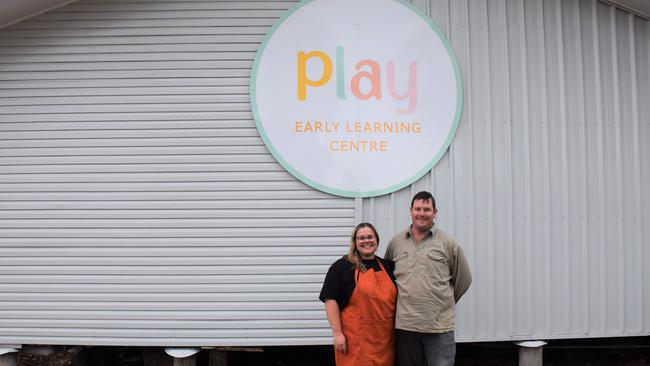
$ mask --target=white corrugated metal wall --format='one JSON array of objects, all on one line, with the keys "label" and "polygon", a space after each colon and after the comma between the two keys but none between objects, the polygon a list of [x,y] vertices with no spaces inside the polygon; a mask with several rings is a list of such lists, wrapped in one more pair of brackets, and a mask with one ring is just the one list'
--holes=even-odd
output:
[{"label": "white corrugated metal wall", "polygon": [[248,78],[254,53],[264,33],[292,2],[270,1],[82,1],[0,31],[0,343],[226,345],[304,344],[329,342],[329,332],[320,303],[315,299],[325,268],[344,248],[351,225],[362,219],[376,223],[385,239],[408,224],[407,209],[411,194],[421,189],[432,189],[438,200],[441,227],[459,238],[471,262],[476,282],[459,307],[458,339],[464,341],[649,334],[650,271],[641,265],[650,259],[649,191],[650,37],[648,22],[595,1],[449,0],[413,1],[443,28],[456,52],[464,79],[465,106],[458,132],[449,152],[431,173],[409,188],[387,196],[353,201],[315,192],[289,176],[270,157],[256,133],[248,105]]},{"label": "white corrugated metal wall", "polygon": [[456,235],[470,258],[474,276],[473,287],[459,305],[458,336],[460,341],[650,335],[650,271],[645,263],[650,261],[650,74],[650,27],[647,21],[596,1],[430,1],[416,1],[447,33],[456,52],[463,76],[465,93],[463,118],[449,152],[433,170],[416,184],[395,194],[363,200],[363,218],[377,223],[385,237],[409,225],[407,209],[413,192],[430,189],[438,199],[440,227]]},{"label": "white corrugated metal wall", "polygon": [[274,161],[258,135],[250,111],[248,89],[250,68],[257,48],[266,30],[293,2],[185,1],[105,1],[81,1],[0,31],[0,343],[171,345],[245,345],[325,343],[330,337],[317,294],[328,265],[347,249],[348,235],[355,222],[354,200],[335,197],[313,190],[293,178]]}]

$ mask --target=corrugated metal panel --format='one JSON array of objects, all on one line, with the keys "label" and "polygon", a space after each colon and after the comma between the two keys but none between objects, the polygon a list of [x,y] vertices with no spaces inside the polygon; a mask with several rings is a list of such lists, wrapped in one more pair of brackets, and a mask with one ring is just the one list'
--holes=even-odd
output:
[{"label": "corrugated metal panel", "polygon": [[647,21],[596,1],[422,1],[414,2],[442,26],[456,51],[464,81],[464,114],[450,151],[429,174],[407,189],[387,196],[363,200],[364,218],[377,223],[384,238],[409,225],[407,210],[412,194],[422,189],[431,190],[438,200],[440,227],[458,237],[470,259],[475,279],[472,289],[459,305],[457,338],[462,341],[645,335],[650,334],[650,271],[642,264],[650,261],[650,212],[650,165],[647,160],[650,155],[650,27]]},{"label": "corrugated metal panel", "polygon": [[289,175],[271,158],[257,133],[248,102],[249,73],[257,46],[268,28],[293,2],[112,1],[79,2],[0,31],[0,343],[167,345],[237,345],[316,344],[329,342],[330,332],[317,296],[327,266],[347,250],[348,235],[355,221],[355,200],[331,196],[312,190]]},{"label": "corrugated metal panel", "polygon": [[382,251],[390,236],[409,225],[407,209],[412,194],[426,188],[437,196],[440,226],[459,238],[470,260],[476,282],[459,307],[458,340],[468,341],[650,334],[650,272],[644,264],[650,257],[646,243],[650,242],[650,164],[650,31],[648,22],[593,0],[575,1],[501,0],[414,0],[446,33],[457,54],[464,81],[465,106],[457,134],[448,153],[430,173],[406,189],[379,198],[349,200],[314,192],[285,173],[272,159],[255,131],[247,96],[251,61],[265,31],[293,2],[275,1],[83,1],[0,31],[0,255],[0,343],[214,345],[319,344],[330,338],[322,306],[315,298],[326,267],[345,249],[350,227],[362,218],[378,225]]}]

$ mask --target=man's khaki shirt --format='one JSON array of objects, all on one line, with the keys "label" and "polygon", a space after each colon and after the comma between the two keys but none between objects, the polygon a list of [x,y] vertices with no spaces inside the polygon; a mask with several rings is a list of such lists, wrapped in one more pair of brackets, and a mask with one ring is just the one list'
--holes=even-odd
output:
[{"label": "man's khaki shirt", "polygon": [[385,258],[395,261],[395,275],[398,287],[398,297],[396,311],[396,328],[409,331],[429,333],[441,333],[454,330],[455,322],[455,304],[471,285],[471,273],[461,248],[453,237],[434,227],[425,236],[420,243],[416,243],[411,232],[411,228],[400,233],[391,239],[385,254]]}]

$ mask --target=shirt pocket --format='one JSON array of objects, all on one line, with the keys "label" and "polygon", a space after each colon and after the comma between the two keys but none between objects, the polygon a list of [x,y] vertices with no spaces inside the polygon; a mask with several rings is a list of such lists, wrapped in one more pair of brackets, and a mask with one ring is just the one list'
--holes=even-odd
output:
[{"label": "shirt pocket", "polygon": [[[429,281],[431,281],[429,285],[432,290],[435,303],[439,310],[443,311],[442,318],[448,317],[449,314],[443,314],[454,306],[454,296],[453,289],[451,285],[451,272],[449,260],[445,256],[438,252],[432,251],[434,252],[428,252],[426,257],[429,263],[426,270],[429,275]],[[453,309],[452,312],[453,317]]]},{"label": "shirt pocket", "polygon": [[397,254],[392,258],[395,263],[394,275],[399,278],[408,273],[409,267],[409,256],[408,252],[402,252]]},{"label": "shirt pocket", "polygon": [[425,266],[424,270],[431,275],[431,278],[436,281],[447,282],[450,278],[450,273],[449,262],[447,258],[437,252],[428,252],[426,256]]}]

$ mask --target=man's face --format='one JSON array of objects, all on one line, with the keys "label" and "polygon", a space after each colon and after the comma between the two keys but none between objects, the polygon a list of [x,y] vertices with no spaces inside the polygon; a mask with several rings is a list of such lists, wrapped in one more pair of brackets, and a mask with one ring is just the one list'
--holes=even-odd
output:
[{"label": "man's face", "polygon": [[415,200],[412,207],[410,209],[410,214],[412,221],[413,229],[420,232],[424,232],[430,229],[433,225],[433,221],[435,217],[436,211],[433,207],[432,200]]}]

